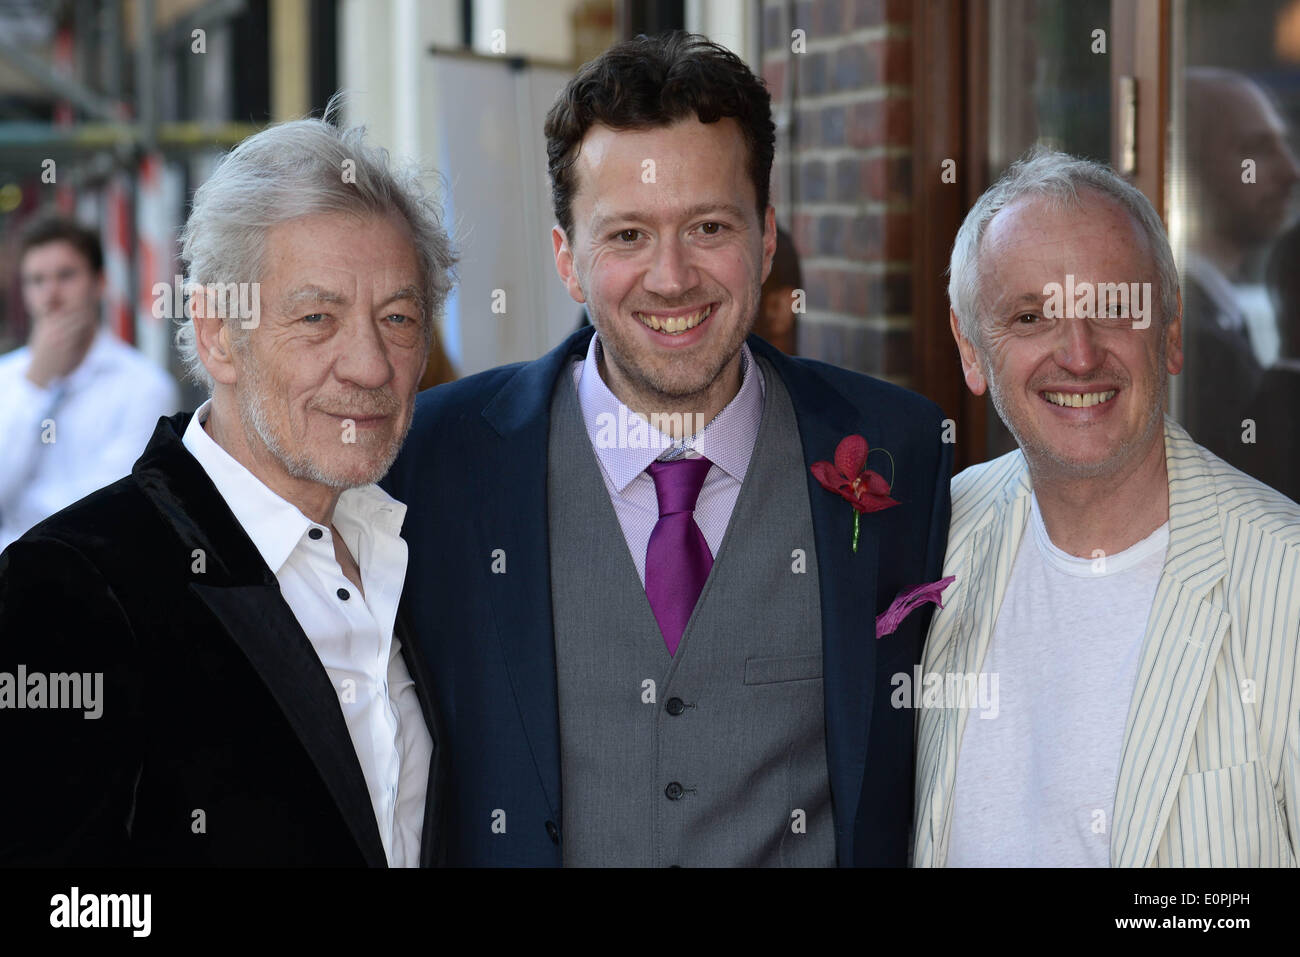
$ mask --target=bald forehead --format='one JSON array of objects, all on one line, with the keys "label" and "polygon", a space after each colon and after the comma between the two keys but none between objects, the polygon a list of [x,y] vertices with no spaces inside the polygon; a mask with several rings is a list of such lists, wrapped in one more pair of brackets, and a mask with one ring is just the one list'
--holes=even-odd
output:
[{"label": "bald forehead", "polygon": [[987,225],[979,247],[980,256],[992,251],[1009,251],[1015,249],[1034,249],[1066,251],[1077,242],[1090,238],[1106,238],[1135,246],[1144,256],[1152,257],[1149,240],[1139,221],[1129,210],[1106,194],[1087,187],[1078,190],[1076,199],[1046,195],[1032,195],[1021,197],[1000,210]]}]

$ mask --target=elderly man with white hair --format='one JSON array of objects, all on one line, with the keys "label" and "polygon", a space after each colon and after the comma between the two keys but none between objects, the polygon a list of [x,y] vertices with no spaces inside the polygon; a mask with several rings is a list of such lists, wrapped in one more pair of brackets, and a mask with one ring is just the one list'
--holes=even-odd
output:
[{"label": "elderly man with white hair", "polygon": [[395,168],[355,130],[312,119],[272,126],[238,145],[199,189],[183,237],[190,311],[177,340],[192,372],[211,387],[211,396],[195,413],[163,418],[131,474],[39,524],[0,555],[0,744],[12,776],[0,802],[0,863],[355,866],[425,866],[438,862],[442,754],[431,681],[414,641],[404,640],[398,609],[408,557],[400,532],[406,506],[378,488],[406,436],[437,313],[450,288],[454,257],[436,205],[413,170]]},{"label": "elderly man with white hair", "polygon": [[998,702],[976,713],[960,695],[934,696],[919,711],[914,862],[918,866],[1295,866],[1300,853],[1300,506],[1205,451],[1164,412],[1169,379],[1183,364],[1178,276],[1159,216],[1141,193],[1101,164],[1040,150],[1017,163],[974,205],[958,233],[951,260],[951,321],[968,387],[978,396],[987,390],[1019,450],[960,473],[952,482],[952,518],[944,575],[956,576],[931,624],[922,668],[955,689],[968,683],[997,689]]}]

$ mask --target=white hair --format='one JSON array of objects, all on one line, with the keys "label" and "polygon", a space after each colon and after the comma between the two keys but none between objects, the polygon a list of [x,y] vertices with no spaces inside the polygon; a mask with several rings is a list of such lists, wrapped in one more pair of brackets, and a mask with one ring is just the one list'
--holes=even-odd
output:
[{"label": "white hair", "polygon": [[[259,280],[267,232],[272,226],[312,214],[342,212],[375,215],[400,214],[409,227],[422,274],[420,310],[427,344],[432,340],[434,324],[453,285],[456,259],[437,199],[424,187],[418,166],[393,166],[386,150],[364,144],[365,127],[338,128],[333,122],[342,103],[338,94],[328,104],[323,118],[308,118],[273,125],[245,139],[221,160],[214,172],[195,192],[191,212],[181,235],[181,257],[187,267],[185,289]],[[182,314],[174,339],[189,376],[212,391],[213,381],[200,360],[192,322]],[[232,317],[230,329],[237,344],[247,337],[239,322]]]},{"label": "white hair", "polygon": [[1131,215],[1147,238],[1158,276],[1160,323],[1165,323],[1176,313],[1179,282],[1173,256],[1161,218],[1144,194],[1104,164],[1036,146],[1010,167],[999,180],[980,197],[965,218],[954,241],[949,268],[948,295],[962,334],[973,342],[980,343],[980,315],[984,303],[978,263],[980,244],[989,223],[999,212],[1024,197],[1044,197],[1078,208],[1084,206],[1078,191],[1085,189],[1094,191],[1116,202]]}]

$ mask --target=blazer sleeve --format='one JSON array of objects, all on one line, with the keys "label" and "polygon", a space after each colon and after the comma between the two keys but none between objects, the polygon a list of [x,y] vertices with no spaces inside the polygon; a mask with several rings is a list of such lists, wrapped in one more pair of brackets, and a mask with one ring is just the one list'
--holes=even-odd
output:
[{"label": "blazer sleeve", "polygon": [[[8,785],[0,789],[0,865],[119,865],[129,863],[128,840],[134,790],[142,767],[139,741],[141,692],[138,647],[128,618],[99,570],[75,547],[51,537],[29,535],[11,544],[0,556],[0,681],[7,681],[13,695],[0,699],[0,751],[5,757]],[[76,707],[52,708],[51,679],[70,689],[69,675],[86,694]],[[45,700],[39,698],[40,682],[45,683]]]}]

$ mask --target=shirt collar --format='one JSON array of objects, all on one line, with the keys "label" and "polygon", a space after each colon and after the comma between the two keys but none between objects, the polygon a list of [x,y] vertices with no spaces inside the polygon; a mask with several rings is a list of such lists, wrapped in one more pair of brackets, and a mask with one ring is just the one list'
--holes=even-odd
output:
[{"label": "shirt collar", "polygon": [[[633,447],[621,439],[642,420],[614,395],[600,374],[598,364],[602,351],[599,334],[591,338],[585,359],[575,363],[574,374],[582,415],[597,458],[617,491],[621,494],[633,480],[675,443],[650,423],[643,425],[649,438],[645,448]],[[762,417],[765,389],[762,373],[747,344],[741,343],[742,382],[737,395],[696,436],[696,446],[700,453],[738,482],[743,482],[753,451]],[[607,435],[612,427],[620,441],[610,442],[601,439],[602,434]]]},{"label": "shirt collar", "polygon": [[[207,473],[239,523],[273,573],[277,575],[312,527],[320,527],[292,504],[274,492],[211,438],[202,426],[210,411],[211,399],[207,399],[195,412],[181,441]],[[358,544],[363,527],[369,522],[397,536],[404,518],[407,507],[374,484],[343,491],[336,506],[333,521],[359,563]]]}]

